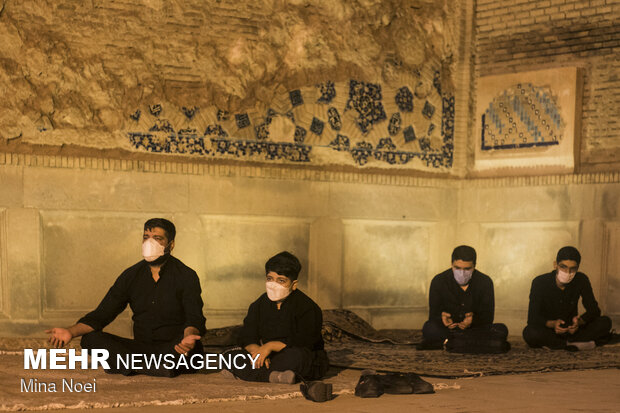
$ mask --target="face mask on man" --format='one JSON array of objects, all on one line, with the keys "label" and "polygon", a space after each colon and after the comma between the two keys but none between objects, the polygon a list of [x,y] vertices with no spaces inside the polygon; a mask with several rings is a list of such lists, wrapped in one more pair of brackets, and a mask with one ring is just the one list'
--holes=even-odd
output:
[{"label": "face mask on man", "polygon": [[287,297],[291,293],[291,289],[280,284],[274,281],[266,281],[266,290],[268,298],[272,301],[281,301]]},{"label": "face mask on man", "polygon": [[571,282],[573,279],[576,273],[574,272],[572,273],[568,271],[564,271],[558,268],[557,273],[557,278],[559,282],[563,284],[567,284]]},{"label": "face mask on man", "polygon": [[142,254],[144,258],[147,262],[152,263],[160,257],[164,256],[165,252],[165,247],[157,242],[154,238],[147,238],[142,245]]},{"label": "face mask on man", "polygon": [[454,277],[457,283],[462,286],[468,284],[473,274],[473,269],[471,270],[459,269],[454,268],[452,269]]}]

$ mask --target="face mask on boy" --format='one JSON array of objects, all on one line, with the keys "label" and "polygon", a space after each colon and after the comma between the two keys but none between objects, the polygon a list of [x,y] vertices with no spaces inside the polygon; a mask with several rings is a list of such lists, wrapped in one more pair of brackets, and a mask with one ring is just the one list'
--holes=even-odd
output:
[{"label": "face mask on boy", "polygon": [[285,299],[291,292],[290,287],[286,287],[274,281],[266,281],[266,290],[268,298],[272,301],[281,301]]},{"label": "face mask on boy", "polygon": [[571,272],[558,269],[557,272],[557,278],[559,282],[563,284],[567,284],[571,282],[575,276],[576,272],[571,273]]},{"label": "face mask on boy", "polygon": [[454,277],[458,284],[462,286],[468,284],[473,274],[473,269],[471,270],[459,269],[453,268],[453,271]]}]

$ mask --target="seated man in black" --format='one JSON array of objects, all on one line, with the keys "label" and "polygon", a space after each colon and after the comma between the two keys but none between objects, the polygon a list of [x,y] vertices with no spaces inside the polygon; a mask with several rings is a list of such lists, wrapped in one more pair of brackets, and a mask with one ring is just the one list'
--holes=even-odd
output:
[{"label": "seated man in black", "polygon": [[254,381],[292,384],[296,382],[296,374],[307,380],[320,379],[326,372],[329,366],[321,333],[322,327],[322,311],[316,303],[297,288],[297,280],[301,267],[299,260],[289,252],[282,252],[268,259],[265,265],[266,281],[266,292],[250,305],[240,335],[240,344],[244,349],[235,348],[226,352],[230,353],[251,354],[252,358],[258,357],[253,369],[249,362],[244,369],[233,368],[229,370],[237,377],[247,381]]},{"label": "seated man in black", "polygon": [[[589,279],[584,273],[578,272],[581,259],[579,251],[575,247],[567,246],[560,249],[557,254],[553,271],[536,277],[533,281],[531,286],[527,325],[523,331],[523,338],[530,347],[546,347],[552,349],[564,349],[572,351],[590,349],[594,348],[597,342],[601,345],[610,334],[611,322],[610,317],[600,316],[601,312],[595,299]],[[578,316],[578,303],[580,296],[586,312]]]},{"label": "seated man in black", "polygon": [[[204,352],[199,338],[206,332],[200,283],[196,272],[171,255],[174,245],[176,230],[173,223],[163,218],[152,218],[144,224],[142,251],[144,259],[124,271],[117,279],[96,309],[83,317],[73,326],[66,328],[53,328],[46,331],[50,336],[49,341],[56,347],[65,346],[75,337],[82,336],[81,345],[83,349],[107,349],[109,353],[107,373],[141,374],[172,377],[191,370],[183,367],[179,369],[167,369],[162,366],[138,370],[127,369],[122,363],[117,364],[117,355],[137,354],[174,354],[177,359],[181,353],[186,356]],[[124,338],[101,331],[125,309],[128,303],[133,311],[133,325],[134,339]]]},{"label": "seated man in black", "polygon": [[445,341],[455,333],[466,335],[475,330],[476,337],[492,336],[501,340],[505,341],[509,331],[504,324],[493,324],[494,316],[494,288],[491,278],[475,269],[477,254],[471,246],[462,245],[454,249],[452,256],[452,267],[434,277],[431,283],[429,297],[429,320],[423,325],[423,341],[417,349],[442,349]]}]

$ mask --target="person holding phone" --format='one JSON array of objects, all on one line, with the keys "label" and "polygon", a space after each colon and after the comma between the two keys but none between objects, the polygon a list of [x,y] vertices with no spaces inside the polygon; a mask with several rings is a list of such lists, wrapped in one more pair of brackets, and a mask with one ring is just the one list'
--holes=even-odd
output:
[{"label": "person holding phone", "polygon": [[[545,347],[551,349],[563,349],[571,351],[593,349],[597,344],[602,345],[610,334],[611,326],[611,321],[609,317],[601,316],[601,311],[594,296],[588,275],[578,271],[581,260],[581,256],[578,250],[571,246],[565,246],[558,251],[554,265],[554,270],[548,273],[537,276],[533,281],[531,286],[527,325],[523,331],[523,338],[530,347]],[[578,304],[580,297],[585,311],[582,315],[578,315]]]}]

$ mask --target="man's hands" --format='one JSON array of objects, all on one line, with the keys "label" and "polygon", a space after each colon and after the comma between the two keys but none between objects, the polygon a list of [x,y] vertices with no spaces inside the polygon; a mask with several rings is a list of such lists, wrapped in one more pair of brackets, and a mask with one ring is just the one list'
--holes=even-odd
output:
[{"label": "man's hands", "polygon": [[49,334],[48,342],[55,348],[60,348],[66,346],[72,339],[94,331],[92,327],[83,323],[79,323],[67,328],[60,328],[58,327],[46,330],[45,331],[46,334]]},{"label": "man's hands", "polygon": [[469,328],[471,326],[473,319],[473,312],[470,312],[465,314],[465,318],[459,323],[457,323],[458,328],[460,328],[462,330]]},{"label": "man's hands", "polygon": [[568,333],[572,335],[576,333],[580,325],[583,325],[583,322],[579,316],[575,316],[572,320],[572,324],[567,327],[562,327],[564,320],[560,319],[554,320],[550,320],[546,322],[546,327],[553,329],[555,333],[559,335]]},{"label": "man's hands", "polygon": [[279,341],[271,341],[260,346],[257,344],[251,344],[246,346],[245,350],[249,352],[253,358],[259,355],[259,356],[255,363],[254,367],[259,368],[264,365],[266,368],[270,368],[270,361],[268,357],[273,352],[278,352],[282,350],[286,345]]},{"label": "man's hands", "polygon": [[177,353],[187,355],[190,351],[194,349],[196,341],[199,341],[201,338],[199,330],[194,327],[190,326],[185,328],[184,333],[184,337],[180,343],[176,344],[174,348]]},{"label": "man's hands", "polygon": [[467,313],[466,312],[465,317],[461,322],[457,323],[453,322],[450,314],[446,312],[442,312],[441,317],[443,324],[450,329],[458,328],[462,330],[469,328],[471,326],[473,319],[473,312]]},{"label": "man's hands", "polygon": [[50,335],[47,341],[55,348],[60,348],[66,346],[72,339],[74,337],[70,330],[66,328],[60,328],[58,327],[46,330],[45,329],[45,333]]},{"label": "man's hands", "polygon": [[174,348],[177,353],[187,355],[195,346],[196,341],[200,340],[202,338],[198,335],[193,334],[185,336],[180,343],[176,344]]},{"label": "man's hands", "polygon": [[450,329],[453,329],[457,327],[457,324],[452,321],[451,314],[450,314],[446,312],[442,312],[441,314],[441,318],[444,325]]},{"label": "man's hands", "polygon": [[270,342],[261,346],[255,344],[251,344],[245,347],[246,351],[248,351],[254,359],[257,355],[259,356],[254,365],[254,368],[261,368],[264,364],[266,368],[269,368],[270,361],[268,358],[269,354],[273,351],[269,346]]}]

